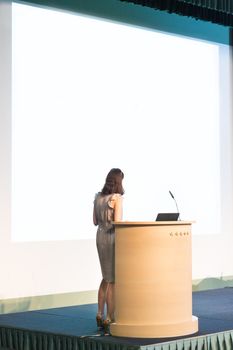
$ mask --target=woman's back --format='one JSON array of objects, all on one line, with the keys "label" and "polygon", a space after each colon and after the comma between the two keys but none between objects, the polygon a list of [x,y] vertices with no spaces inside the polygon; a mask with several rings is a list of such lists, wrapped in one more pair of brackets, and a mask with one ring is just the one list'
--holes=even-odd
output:
[{"label": "woman's back", "polygon": [[98,193],[95,198],[94,205],[95,214],[96,218],[97,224],[101,227],[108,229],[112,228],[112,221],[114,221],[114,212],[115,202],[122,196],[119,194],[115,194],[103,195],[100,193]]}]

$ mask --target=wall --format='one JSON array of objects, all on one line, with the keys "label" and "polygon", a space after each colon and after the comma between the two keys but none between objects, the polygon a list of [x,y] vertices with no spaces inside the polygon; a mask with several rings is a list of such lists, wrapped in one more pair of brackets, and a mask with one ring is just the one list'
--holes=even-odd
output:
[{"label": "wall", "polygon": [[[1,50],[0,61],[0,188],[0,244],[1,248],[0,261],[0,271],[1,279],[0,298],[3,312],[72,304],[86,302],[94,302],[100,278],[100,270],[94,241],[90,240],[76,241],[26,243],[12,243],[10,235],[11,150],[11,1],[0,1],[0,46]],[[231,52],[227,46],[220,47],[221,53],[220,68],[221,74],[220,85],[223,114],[221,124],[221,144],[222,164],[221,168],[222,210],[223,225],[221,235],[193,236],[193,278],[201,283],[208,277],[220,280],[233,275],[232,267],[233,263],[231,248],[233,243],[232,232],[233,225],[231,217],[233,192],[232,187],[232,106],[229,101],[232,94],[232,83]],[[229,44],[229,30],[223,27],[164,13],[134,5],[108,0],[95,2],[88,0],[84,2],[76,1],[60,2],[60,6],[69,10],[75,8],[85,13],[109,17],[115,20],[120,19],[129,23],[135,23],[164,31],[196,37],[225,44]],[[80,297],[80,293],[90,291],[87,299]],[[226,55],[229,59],[229,65],[224,65]]]}]

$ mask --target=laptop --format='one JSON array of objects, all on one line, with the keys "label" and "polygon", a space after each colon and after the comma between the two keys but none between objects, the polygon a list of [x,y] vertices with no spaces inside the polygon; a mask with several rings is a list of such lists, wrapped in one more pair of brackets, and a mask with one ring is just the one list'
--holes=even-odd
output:
[{"label": "laptop", "polygon": [[177,213],[158,213],[157,218],[156,216],[156,221],[177,221],[179,217],[180,214],[176,212]]}]

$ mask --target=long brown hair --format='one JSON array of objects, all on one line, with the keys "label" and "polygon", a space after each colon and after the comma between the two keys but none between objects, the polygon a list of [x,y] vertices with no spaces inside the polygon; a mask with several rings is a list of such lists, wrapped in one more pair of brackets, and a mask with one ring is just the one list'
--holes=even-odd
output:
[{"label": "long brown hair", "polygon": [[114,168],[110,170],[106,178],[104,187],[103,188],[101,192],[102,195],[105,195],[114,193],[118,193],[122,195],[124,194],[124,190],[122,185],[122,181],[124,177],[124,173],[118,168]]}]

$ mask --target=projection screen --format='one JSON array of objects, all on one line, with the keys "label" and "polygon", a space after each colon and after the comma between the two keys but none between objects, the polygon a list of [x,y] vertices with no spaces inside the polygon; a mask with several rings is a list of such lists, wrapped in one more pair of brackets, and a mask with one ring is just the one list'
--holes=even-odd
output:
[{"label": "projection screen", "polygon": [[13,71],[12,162],[12,229],[11,236],[13,241],[50,241],[87,239],[94,238],[96,230],[92,222],[92,207],[95,193],[102,189],[107,172],[113,167],[120,167],[125,174],[124,221],[154,221],[158,212],[176,212],[175,203],[169,194],[169,190],[174,194],[183,220],[195,220],[194,234],[219,234],[221,189],[220,184],[220,147],[219,132],[220,118],[219,95],[219,46],[215,44],[82,15],[73,14],[13,3],[12,63]]}]

